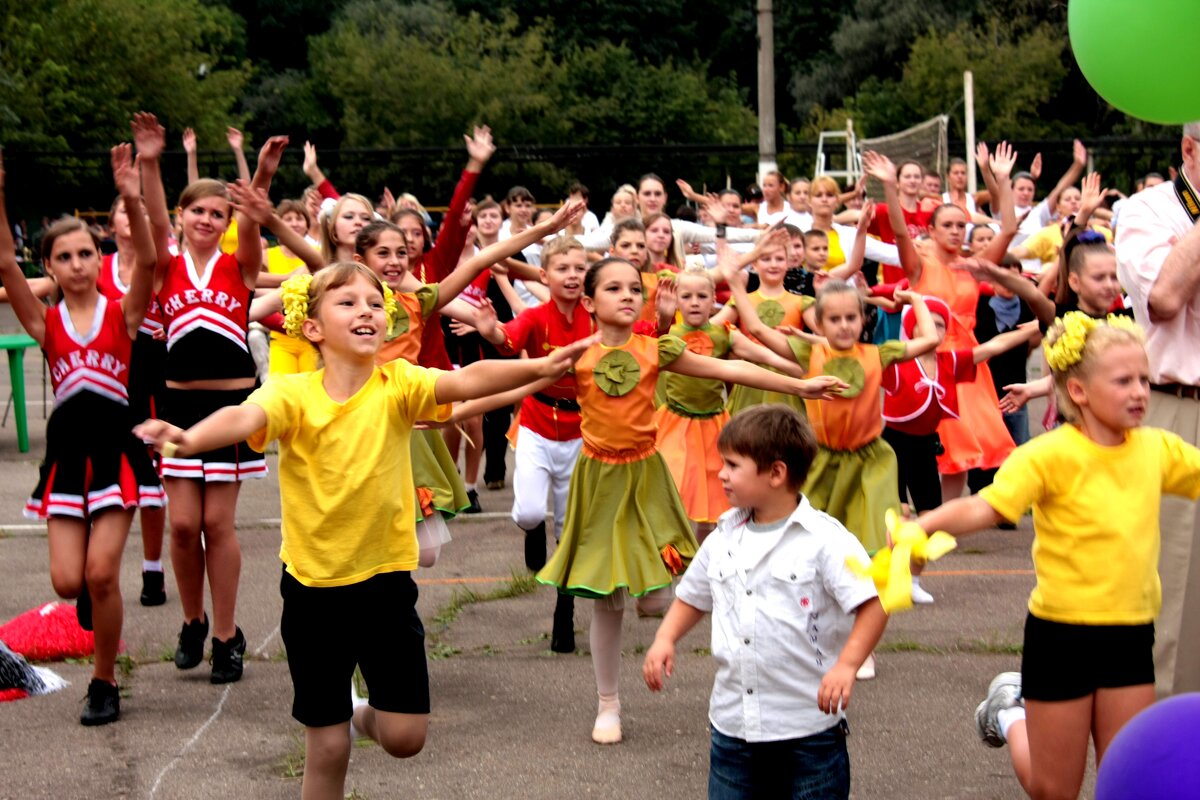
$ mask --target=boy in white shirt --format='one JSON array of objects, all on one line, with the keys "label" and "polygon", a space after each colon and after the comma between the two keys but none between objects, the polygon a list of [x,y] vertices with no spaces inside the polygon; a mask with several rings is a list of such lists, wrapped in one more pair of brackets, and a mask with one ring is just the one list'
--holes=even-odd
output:
[{"label": "boy in white shirt", "polygon": [[653,692],[674,672],[675,643],[708,613],[712,614],[712,652],[718,666],[710,703],[711,736],[709,800],[733,798],[849,797],[849,767],[844,710],[848,705],[856,672],[880,638],[887,620],[871,580],[855,576],[845,564],[849,556],[868,562],[862,544],[835,519],[815,510],[799,492],[818,447],[808,422],[794,410],[777,404],[751,408],[730,420],[717,442],[724,465],[720,477],[733,508],[722,516],[689,567],[644,662],[644,679]]}]

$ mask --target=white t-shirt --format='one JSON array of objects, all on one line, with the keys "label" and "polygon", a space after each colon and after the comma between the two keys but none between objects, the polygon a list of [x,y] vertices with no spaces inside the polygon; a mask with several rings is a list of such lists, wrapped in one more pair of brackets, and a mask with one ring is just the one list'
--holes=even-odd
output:
[{"label": "white t-shirt", "polygon": [[[878,595],[871,579],[855,576],[846,564],[847,556],[868,563],[864,546],[835,519],[815,509],[803,498],[785,525],[772,531],[747,531],[747,510],[735,508],[721,516],[715,531],[707,537],[676,590],[677,599],[712,615],[712,651],[718,667],[710,702],[710,722],[720,733],[749,742],[777,741],[814,735],[830,728],[845,716],[825,714],[816,705],[821,678],[836,662],[849,637],[858,607]],[[755,561],[746,551],[748,547],[760,556]]]}]

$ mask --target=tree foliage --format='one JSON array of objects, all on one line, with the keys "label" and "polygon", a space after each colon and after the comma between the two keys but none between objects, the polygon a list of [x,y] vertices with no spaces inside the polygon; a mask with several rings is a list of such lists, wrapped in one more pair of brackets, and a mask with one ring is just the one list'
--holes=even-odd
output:
[{"label": "tree foliage", "polygon": [[512,12],[491,20],[473,12],[463,18],[439,3],[414,4],[397,13],[392,5],[378,0],[359,0],[347,6],[328,32],[311,43],[313,74],[317,85],[336,100],[345,145],[364,147],[443,145],[458,142],[467,123],[487,121],[502,142],[542,144],[707,141],[744,141],[754,133],[754,117],[733,85],[668,61],[655,65],[640,63],[629,47],[606,42],[556,53],[550,43],[554,33],[545,22],[523,27]]},{"label": "tree foliage", "polygon": [[243,33],[240,18],[222,8],[208,6],[196,0],[33,0],[0,18],[0,141],[11,147],[90,149],[104,148],[127,138],[130,115],[138,109],[153,109],[168,122],[195,127],[199,135],[217,139],[234,119],[233,109],[249,75],[248,65],[226,54],[240,50]]}]

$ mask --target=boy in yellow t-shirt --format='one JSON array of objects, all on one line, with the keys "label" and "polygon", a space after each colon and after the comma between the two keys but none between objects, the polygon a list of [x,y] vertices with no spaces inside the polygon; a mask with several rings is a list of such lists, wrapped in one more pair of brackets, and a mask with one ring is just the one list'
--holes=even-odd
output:
[{"label": "boy in yellow t-shirt", "polygon": [[1112,738],[1129,719],[1154,702],[1153,623],[1162,602],[1159,575],[1159,506],[1162,493],[1200,498],[1200,451],[1167,431],[1139,427],[1149,403],[1149,365],[1140,329],[1126,317],[1093,318],[1081,312],[1070,312],[1051,329],[1045,347],[1060,410],[1070,423],[1020,446],[1001,467],[992,485],[974,497],[957,499],[919,517],[922,527],[958,535],[991,527],[1004,519],[1016,523],[1031,505],[1034,517],[1033,559],[1037,581],[1028,606],[1021,671],[998,674],[975,714],[979,735],[994,748],[1009,743],[1014,768],[1023,787],[1032,796],[1077,796],[1084,777],[1090,732],[1099,765]]},{"label": "boy in yellow t-shirt", "polygon": [[[280,553],[284,565],[282,633],[294,686],[293,716],[306,726],[305,796],[341,796],[355,729],[375,740],[393,757],[410,757],[423,749],[428,721],[429,697],[423,627],[415,609],[417,590],[410,573],[418,564],[413,487],[408,441],[414,421],[449,417],[451,401],[495,395],[544,378],[558,378],[592,342],[587,339],[535,360],[478,363],[453,372],[425,369],[398,360],[379,368],[374,363],[397,305],[368,266],[343,262],[285,283],[281,291],[288,334],[305,338],[319,348],[325,367],[313,373],[274,377],[240,405],[225,407],[186,431],[157,420],[147,420],[136,431],[167,456],[205,451],[246,438],[257,449],[278,438],[283,541]],[[349,686],[356,666],[360,668],[371,692],[368,705],[355,699]]]}]

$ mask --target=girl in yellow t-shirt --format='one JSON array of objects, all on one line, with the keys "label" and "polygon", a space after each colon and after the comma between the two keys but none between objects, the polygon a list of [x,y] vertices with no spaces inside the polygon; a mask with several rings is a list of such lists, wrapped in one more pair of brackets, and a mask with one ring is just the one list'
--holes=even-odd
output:
[{"label": "girl in yellow t-shirt", "polygon": [[584,279],[582,304],[594,319],[601,339],[587,349],[575,367],[583,446],[571,478],[566,515],[558,549],[536,578],[570,594],[596,600],[589,636],[600,704],[591,738],[599,744],[615,744],[622,739],[618,685],[622,617],[626,595],[636,597],[641,613],[662,613],[669,603],[672,575],[681,571],[699,548],[671,476],[656,448],[655,389],[660,369],[704,379],[750,384],[775,391],[822,397],[842,382],[827,376],[809,382],[776,374],[744,362],[716,359],[690,352],[682,339],[667,334],[658,339],[634,331],[643,305],[643,280],[638,268],[624,258],[610,257],[591,265]]},{"label": "girl in yellow t-shirt", "polygon": [[1035,537],[1032,553],[1037,582],[1028,603],[1021,671],[998,674],[974,716],[984,742],[996,748],[1007,742],[1017,778],[1031,796],[1077,797],[1083,780],[1091,734],[1098,766],[1114,736],[1129,719],[1154,702],[1153,623],[1162,602],[1158,572],[1160,499],[1163,492],[1195,499],[1200,495],[1200,451],[1170,432],[1140,427],[1149,403],[1150,371],[1141,331],[1128,317],[1094,318],[1072,311],[1054,323],[1044,346],[1060,408],[1068,423],[1017,448],[999,470],[992,485],[973,497],[953,500],[917,519],[924,528],[959,535],[992,527],[1003,520],[1016,523],[1032,505]]},{"label": "girl in yellow t-shirt", "polygon": [[[273,375],[313,371],[317,368],[317,355],[315,350],[306,343],[273,330],[270,337],[269,373]],[[282,244],[267,249],[263,266],[267,274],[285,276],[305,267],[305,261]],[[283,200],[274,211],[286,225],[300,236],[305,236],[310,226],[308,213],[301,202],[293,200]]]},{"label": "girl in yellow t-shirt", "polygon": [[[418,367],[400,359],[379,367],[375,359],[384,341],[395,300],[367,265],[343,262],[330,265],[314,277],[300,276],[282,289],[288,334],[305,338],[319,350],[325,367],[317,372],[273,377],[239,406],[227,406],[185,431],[159,420],[147,420],[136,432],[168,456],[208,451],[246,438],[257,449],[278,438],[284,567],[281,633],[291,662],[294,691],[293,716],[305,726],[306,755],[303,794],[341,796],[355,730],[375,740],[392,756],[409,757],[422,750],[428,725],[429,695],[423,629],[415,609],[417,590],[411,576],[418,559],[408,441],[413,424],[422,419],[446,419],[450,402],[491,395],[564,373],[590,343],[589,339],[556,350],[546,358],[498,362],[482,361],[451,373]],[[368,705],[353,698],[350,678],[359,666],[371,692]],[[383,614],[362,615],[363,607],[385,610]]]}]

